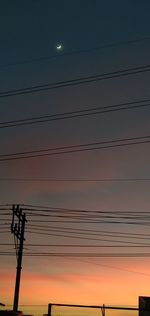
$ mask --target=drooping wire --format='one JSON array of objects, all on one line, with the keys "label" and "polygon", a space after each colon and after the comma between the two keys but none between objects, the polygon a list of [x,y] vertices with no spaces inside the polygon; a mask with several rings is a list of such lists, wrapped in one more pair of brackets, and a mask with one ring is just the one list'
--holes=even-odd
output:
[{"label": "drooping wire", "polygon": [[119,70],[106,73],[99,74],[87,76],[79,77],[71,80],[61,81],[50,83],[43,84],[34,86],[17,89],[12,90],[2,91],[0,93],[0,98],[3,98],[16,96],[28,94],[38,93],[44,91],[68,87],[86,84],[91,83],[99,82],[103,80],[118,78],[126,76],[149,72],[150,70],[150,64],[134,67]]}]

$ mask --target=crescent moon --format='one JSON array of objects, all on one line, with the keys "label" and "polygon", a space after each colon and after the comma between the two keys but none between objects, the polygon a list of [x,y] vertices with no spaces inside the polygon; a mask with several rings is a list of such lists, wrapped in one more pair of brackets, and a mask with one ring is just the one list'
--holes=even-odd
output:
[{"label": "crescent moon", "polygon": [[56,46],[57,51],[58,50],[61,50],[62,48],[62,44],[60,44]]}]

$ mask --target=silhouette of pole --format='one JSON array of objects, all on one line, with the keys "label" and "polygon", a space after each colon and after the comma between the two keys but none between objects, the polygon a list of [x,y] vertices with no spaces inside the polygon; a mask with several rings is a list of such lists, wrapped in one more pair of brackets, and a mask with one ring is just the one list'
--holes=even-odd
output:
[{"label": "silhouette of pole", "polygon": [[101,308],[102,316],[105,316],[105,305],[103,303],[103,306]]},{"label": "silhouette of pole", "polygon": [[[15,237],[17,237],[17,242],[19,239],[19,245],[17,245],[17,250],[16,248],[17,254],[17,265],[16,278],[15,289],[14,298],[13,311],[16,312],[18,311],[19,293],[20,286],[20,282],[22,266],[23,247],[24,241],[24,236],[25,228],[26,216],[24,212],[22,215],[22,209],[20,209],[18,205],[15,210],[15,206],[13,206],[13,217],[11,229],[12,233],[14,233]],[[18,220],[18,224],[15,223],[15,215],[17,216]]]},{"label": "silhouette of pole", "polygon": [[52,316],[52,304],[48,304],[48,316]]}]

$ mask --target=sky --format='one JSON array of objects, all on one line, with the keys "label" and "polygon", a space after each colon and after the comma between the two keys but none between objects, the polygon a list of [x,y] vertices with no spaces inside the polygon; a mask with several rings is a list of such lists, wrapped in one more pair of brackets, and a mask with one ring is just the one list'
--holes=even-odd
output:
[{"label": "sky", "polygon": [[[30,93],[17,95],[4,96],[3,92],[67,81],[85,77],[109,74],[128,69],[149,66],[150,46],[150,29],[149,16],[150,4],[148,0],[105,1],[95,0],[69,1],[31,0],[21,1],[1,0],[0,5],[0,37],[1,41],[0,58],[0,144],[1,148],[0,161],[0,205],[9,205],[3,210],[0,206],[0,244],[7,243],[11,246],[0,246],[0,251],[14,251],[12,235],[8,226],[5,234],[3,224],[11,224],[11,204],[22,204],[27,217],[24,252],[42,252],[45,247],[29,248],[28,244],[50,244],[54,246],[45,248],[47,252],[119,253],[148,253],[148,248],[129,248],[127,240],[136,246],[146,242],[143,233],[148,239],[149,229],[149,206],[150,200],[149,195],[150,171],[149,167],[150,153],[149,142],[131,146],[121,146],[95,150],[3,161],[2,158],[12,154],[103,142],[114,140],[149,136],[150,95],[149,86],[150,74],[149,70],[134,74]],[[86,257],[24,256],[19,300],[20,304],[48,305],[48,302],[93,305],[138,305],[138,295],[149,296],[150,261],[149,257]],[[8,305],[13,304],[16,266],[16,257],[1,255],[0,266],[0,300]],[[50,121],[16,126],[16,121],[77,111],[85,111],[90,109],[124,105],[140,104],[140,107],[130,109]],[[88,211],[86,224],[82,219],[82,210]],[[59,52],[55,47],[61,43],[64,48]],[[137,226],[137,216],[141,216],[141,222]],[[119,211],[127,217],[118,218]],[[37,221],[41,227],[31,227]],[[119,245],[121,239],[122,243],[117,249],[110,246]],[[104,247],[102,248],[86,247],[95,245]],[[116,179],[126,179],[126,181],[113,181]],[[142,236],[135,241],[136,236]],[[80,245],[74,249],[75,245]]]}]

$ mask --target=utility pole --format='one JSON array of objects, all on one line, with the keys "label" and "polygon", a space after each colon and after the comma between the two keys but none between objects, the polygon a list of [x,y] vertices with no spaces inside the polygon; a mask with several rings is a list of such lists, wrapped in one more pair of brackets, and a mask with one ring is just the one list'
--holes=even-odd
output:
[{"label": "utility pole", "polygon": [[101,308],[102,316],[105,316],[105,305],[103,303],[103,306]]},{"label": "utility pole", "polygon": [[22,213],[22,209],[21,209],[18,204],[15,208],[15,205],[13,205],[12,210],[13,214],[12,215],[11,234],[12,232],[14,235],[15,247],[16,251],[17,263],[16,280],[15,287],[14,300],[13,307],[13,311],[16,312],[18,311],[19,294],[20,284],[21,273],[22,265],[23,248],[24,238],[25,226],[25,222],[27,222],[25,213]]}]

